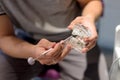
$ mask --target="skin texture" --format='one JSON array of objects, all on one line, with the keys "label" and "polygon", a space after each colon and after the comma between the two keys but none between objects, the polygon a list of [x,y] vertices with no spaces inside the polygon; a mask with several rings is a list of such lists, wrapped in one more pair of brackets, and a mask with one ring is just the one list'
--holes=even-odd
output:
[{"label": "skin texture", "polygon": [[[45,39],[41,39],[37,44],[31,44],[25,41],[20,39],[15,36],[13,27],[12,23],[7,15],[1,15],[0,18],[0,49],[8,55],[17,58],[21,58],[26,59],[30,57],[36,58],[39,55],[43,52],[51,48],[53,48],[49,53],[42,58],[36,59],[42,64],[44,64],[49,65],[54,64],[62,60],[69,52],[71,49],[70,45],[66,45],[64,48],[64,43],[63,45],[62,41],[57,43],[49,41]],[[79,23],[80,23],[86,26],[91,31],[92,35],[90,38],[86,38],[85,41],[89,43],[88,44],[83,50],[83,52],[87,52],[88,51],[95,46],[98,35],[97,34],[95,23],[96,19],[101,15],[102,9],[102,4],[100,0],[77,0],[80,4],[83,9],[82,14],[82,16],[79,16],[74,19],[70,24],[68,27],[69,29],[73,29],[74,24]],[[53,58],[56,62],[54,63],[53,62]],[[97,5],[97,9],[96,7]]]}]

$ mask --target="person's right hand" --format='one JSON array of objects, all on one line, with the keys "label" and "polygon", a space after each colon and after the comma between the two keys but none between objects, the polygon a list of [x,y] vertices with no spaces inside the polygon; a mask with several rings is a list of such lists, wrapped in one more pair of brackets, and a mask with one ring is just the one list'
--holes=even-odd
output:
[{"label": "person's right hand", "polygon": [[51,42],[46,39],[41,39],[36,46],[35,51],[35,56],[38,57],[39,55],[47,50],[50,50],[48,49],[52,48],[47,54],[42,57],[36,60],[38,60],[41,64],[52,65],[50,64],[55,64],[62,60],[69,52],[71,48],[69,45],[64,46],[64,44],[60,42],[56,43],[57,42]]}]

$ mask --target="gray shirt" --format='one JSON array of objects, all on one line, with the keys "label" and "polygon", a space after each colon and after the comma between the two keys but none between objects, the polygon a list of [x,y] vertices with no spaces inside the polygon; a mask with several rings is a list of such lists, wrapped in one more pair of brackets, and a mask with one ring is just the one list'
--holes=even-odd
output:
[{"label": "gray shirt", "polygon": [[21,28],[30,33],[33,38],[37,39],[46,38],[53,41],[53,40],[57,41],[63,39],[64,39],[70,35],[71,34],[70,30],[67,29],[67,27],[70,23],[76,16],[80,15],[80,10],[77,4],[77,1],[75,0],[0,0],[1,1],[1,5],[0,14],[3,14],[4,12],[8,14],[15,25],[16,26]]}]

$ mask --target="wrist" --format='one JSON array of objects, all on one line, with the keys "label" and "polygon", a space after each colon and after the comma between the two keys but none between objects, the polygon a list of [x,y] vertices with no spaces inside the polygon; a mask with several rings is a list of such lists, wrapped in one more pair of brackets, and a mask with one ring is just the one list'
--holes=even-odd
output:
[{"label": "wrist", "polygon": [[95,20],[95,17],[89,14],[88,15],[84,15],[84,17],[85,17],[91,21],[91,22],[95,22],[96,18]]},{"label": "wrist", "polygon": [[33,47],[33,51],[31,55],[31,57],[36,58],[41,55],[41,52],[42,54],[45,50],[46,49],[37,45],[34,45]]},{"label": "wrist", "polygon": [[32,45],[31,52],[32,53],[28,56],[31,57],[35,58],[36,56],[36,46],[34,45]]}]

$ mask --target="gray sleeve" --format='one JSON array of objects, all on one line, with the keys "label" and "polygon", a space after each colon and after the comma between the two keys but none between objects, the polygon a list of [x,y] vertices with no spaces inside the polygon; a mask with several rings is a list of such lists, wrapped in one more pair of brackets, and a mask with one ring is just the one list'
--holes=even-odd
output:
[{"label": "gray sleeve", "polygon": [[5,14],[5,12],[2,8],[0,3],[0,5],[0,15]]}]

